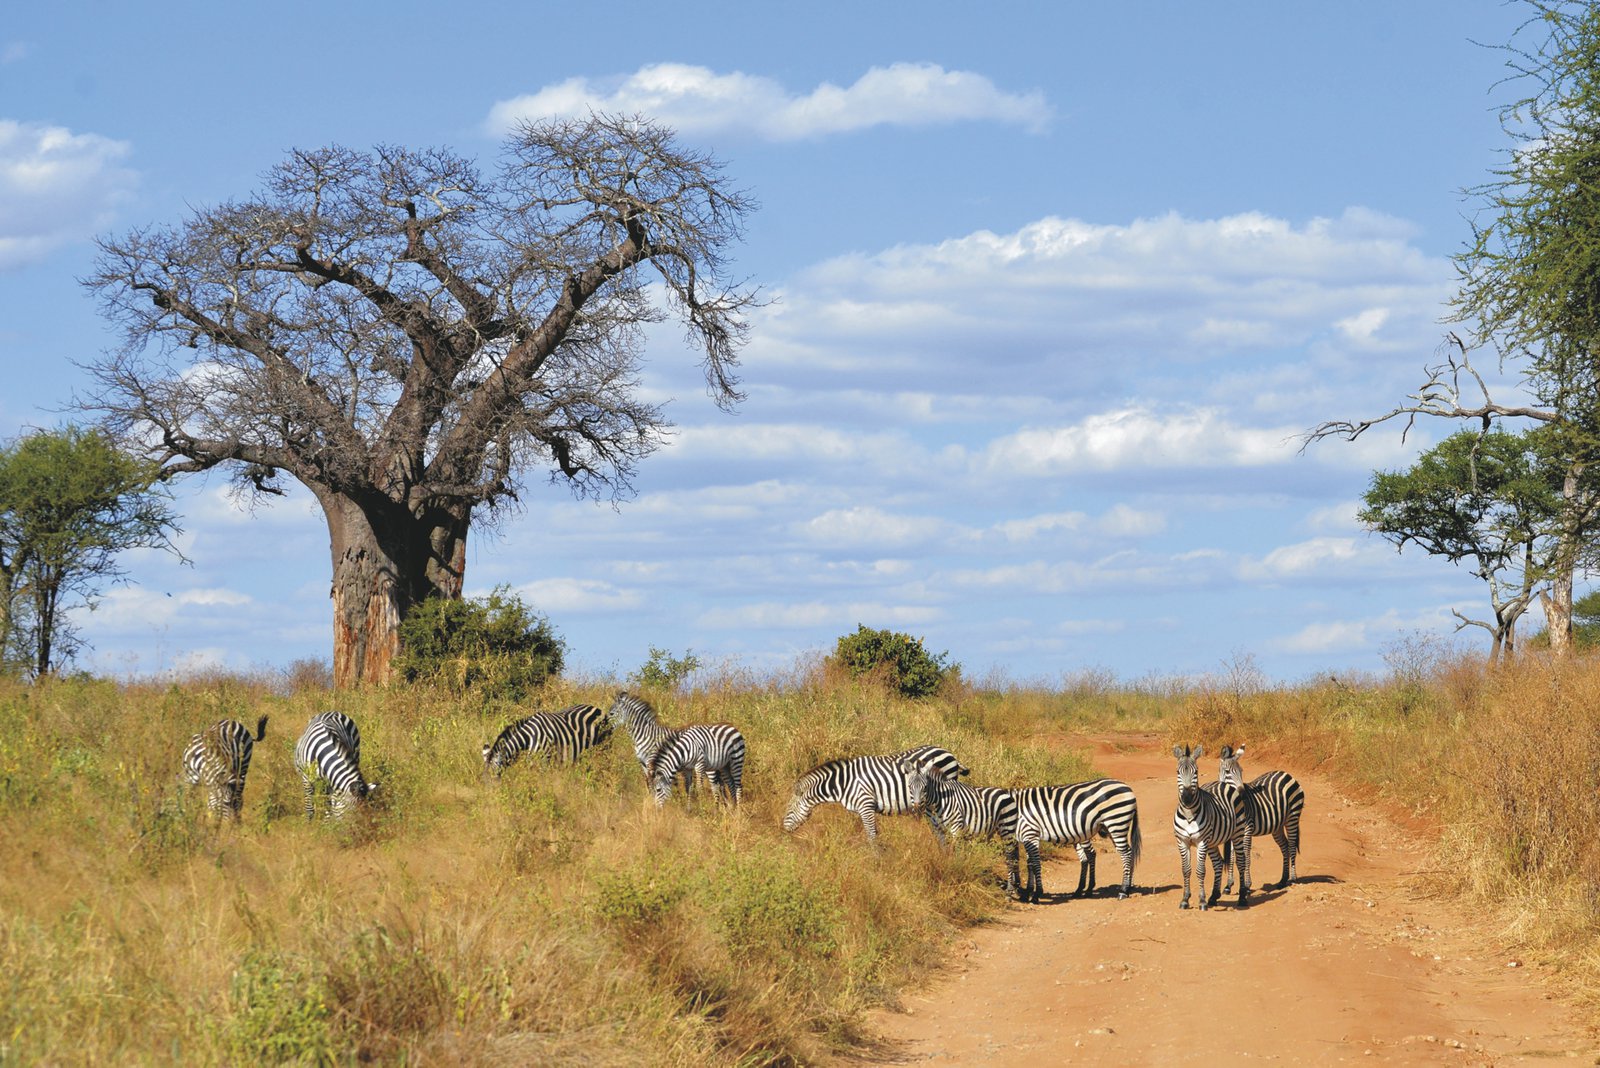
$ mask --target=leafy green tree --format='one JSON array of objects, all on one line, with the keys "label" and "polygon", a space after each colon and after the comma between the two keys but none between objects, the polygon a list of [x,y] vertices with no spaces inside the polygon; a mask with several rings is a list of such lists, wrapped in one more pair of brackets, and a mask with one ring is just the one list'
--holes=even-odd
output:
[{"label": "leafy green tree", "polygon": [[[1374,419],[1326,422],[1308,432],[1307,443],[1331,436],[1353,440],[1373,426],[1404,415],[1408,428],[1417,415],[1471,420],[1486,429],[1497,420],[1531,420],[1549,429],[1548,453],[1561,465],[1560,500],[1548,585],[1541,594],[1553,651],[1562,656],[1570,647],[1574,575],[1590,555],[1600,503],[1591,472],[1600,460],[1600,4],[1570,0],[1522,0],[1531,14],[1506,46],[1508,83],[1523,90],[1501,107],[1501,122],[1512,143],[1488,181],[1468,191],[1482,206],[1470,240],[1455,259],[1459,280],[1452,318],[1468,327],[1469,339],[1450,334],[1443,363],[1426,368],[1427,379],[1406,403]],[[1503,366],[1517,369],[1530,404],[1498,402],[1470,360],[1471,349],[1492,346]]]},{"label": "leafy green tree", "polygon": [[414,607],[400,624],[401,652],[395,663],[396,673],[407,682],[429,681],[442,683],[458,691],[473,689],[486,694],[518,700],[562,672],[566,646],[545,617],[537,614],[506,587],[498,587],[485,598],[430,597]]},{"label": "leafy green tree", "polygon": [[1410,544],[1457,564],[1465,562],[1489,587],[1493,621],[1475,620],[1455,611],[1461,627],[1476,625],[1491,631],[1491,663],[1514,652],[1516,624],[1552,571],[1557,548],[1563,469],[1547,449],[1552,436],[1541,429],[1517,435],[1503,430],[1458,432],[1419,456],[1408,471],[1375,473],[1357,518],[1402,550]]},{"label": "leafy green tree", "polygon": [[919,698],[932,695],[947,681],[959,676],[960,665],[947,663],[948,651],[933,655],[928,652],[921,639],[903,633],[873,629],[859,624],[857,632],[839,638],[831,660],[857,677],[872,675],[882,676],[891,689],[906,697]]},{"label": "leafy green tree", "polygon": [[123,453],[103,433],[69,428],[57,431],[40,431],[18,438],[0,449],[0,643],[7,665],[41,677],[69,661],[82,645],[68,614],[74,607],[93,606],[103,585],[125,577],[116,556],[133,548],[163,548],[175,551],[169,537],[179,531],[166,494],[154,486],[156,466]]}]

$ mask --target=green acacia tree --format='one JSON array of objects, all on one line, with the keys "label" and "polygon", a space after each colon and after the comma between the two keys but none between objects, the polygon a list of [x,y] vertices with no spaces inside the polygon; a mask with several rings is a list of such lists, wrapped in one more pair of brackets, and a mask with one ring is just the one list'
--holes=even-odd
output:
[{"label": "green acacia tree", "polygon": [[81,645],[68,613],[74,606],[92,606],[104,585],[125,577],[117,555],[132,548],[153,547],[176,551],[170,539],[178,529],[165,492],[153,487],[156,466],[122,452],[102,433],[69,428],[28,434],[0,448],[0,642],[7,666],[40,677],[70,660]]},{"label": "green acacia tree", "polygon": [[1479,626],[1491,632],[1491,663],[1514,654],[1516,625],[1551,575],[1558,547],[1564,470],[1549,448],[1553,436],[1543,429],[1516,434],[1496,428],[1485,433],[1461,431],[1420,455],[1414,465],[1405,471],[1375,473],[1357,517],[1362,523],[1403,550],[1409,544],[1456,564],[1465,564],[1488,585],[1493,619],[1484,622],[1453,610],[1462,627]]},{"label": "green acacia tree", "polygon": [[[1455,259],[1460,283],[1451,314],[1469,336],[1448,335],[1443,362],[1426,368],[1427,380],[1405,403],[1374,419],[1325,422],[1307,433],[1306,444],[1327,437],[1356,438],[1375,425],[1404,416],[1408,429],[1418,415],[1473,421],[1485,431],[1500,420],[1531,420],[1547,429],[1544,448],[1562,472],[1548,584],[1540,591],[1553,651],[1563,656],[1570,648],[1574,574],[1587,563],[1600,506],[1590,473],[1600,461],[1600,4],[1570,0],[1523,0],[1531,15],[1504,48],[1510,73],[1505,82],[1523,91],[1501,107],[1501,123],[1512,143],[1488,181],[1468,191],[1482,209],[1470,240]],[[1518,369],[1528,404],[1497,401],[1469,357],[1480,346],[1495,350],[1503,367]]]}]

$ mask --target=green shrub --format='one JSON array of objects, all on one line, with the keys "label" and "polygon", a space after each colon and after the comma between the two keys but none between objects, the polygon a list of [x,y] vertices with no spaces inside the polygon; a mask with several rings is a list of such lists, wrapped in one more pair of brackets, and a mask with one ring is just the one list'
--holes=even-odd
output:
[{"label": "green shrub", "polygon": [[682,658],[675,658],[666,650],[651,646],[649,652],[649,659],[638,669],[627,676],[638,686],[668,689],[674,688],[703,665],[688,649]]},{"label": "green shrub", "polygon": [[860,624],[856,633],[839,637],[831,661],[849,672],[854,677],[881,675],[889,688],[905,697],[918,698],[933,695],[944,684],[959,677],[960,664],[946,664],[948,652],[932,655],[926,650],[921,640],[903,633],[872,629]]},{"label": "green shrub", "polygon": [[222,1043],[235,1063],[278,1064],[289,1062],[318,1065],[333,1063],[334,1041],[331,1029],[331,1015],[324,980],[309,973],[300,962],[272,953],[253,951],[246,954],[233,976],[230,1002],[234,1013],[224,1021]]},{"label": "green shrub", "polygon": [[436,682],[459,693],[473,688],[484,695],[518,700],[559,674],[564,666],[565,644],[544,617],[536,614],[505,587],[497,587],[487,598],[464,599],[430,597],[410,610],[400,627],[401,652],[395,665],[398,674],[408,682]]}]

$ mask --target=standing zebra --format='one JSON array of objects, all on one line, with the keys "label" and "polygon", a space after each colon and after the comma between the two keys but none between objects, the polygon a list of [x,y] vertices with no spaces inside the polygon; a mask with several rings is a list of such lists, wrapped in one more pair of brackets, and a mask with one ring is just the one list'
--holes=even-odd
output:
[{"label": "standing zebra", "polygon": [[1244,752],[1243,746],[1232,749],[1226,745],[1221,749],[1219,779],[1242,791],[1246,819],[1253,837],[1270,833],[1279,846],[1283,859],[1281,881],[1263,885],[1263,891],[1274,891],[1291,885],[1297,877],[1297,860],[1300,842],[1300,819],[1305,801],[1304,791],[1296,779],[1286,771],[1276,770],[1268,772],[1245,784],[1239,761]]},{"label": "standing zebra", "polygon": [[681,774],[689,784],[699,774],[704,774],[716,799],[720,804],[724,789],[736,808],[742,798],[742,774],[746,751],[746,743],[740,731],[730,723],[712,724],[694,724],[672,732],[657,750],[646,769],[646,778],[657,807],[663,807],[671,792],[674,779]]},{"label": "standing zebra", "polygon": [[877,814],[901,814],[918,810],[925,802],[927,781],[931,773],[961,775],[968,772],[950,752],[935,746],[919,746],[899,754],[838,759],[821,764],[797,780],[783,823],[785,832],[793,832],[808,819],[813,808],[822,803],[836,803],[857,814],[870,841],[877,844]]},{"label": "standing zebra", "polygon": [[304,784],[306,819],[314,819],[316,810],[315,793],[317,784],[322,783],[329,792],[329,816],[342,817],[350,807],[366,799],[378,784],[365,781],[360,768],[360,736],[356,725],[348,716],[336,711],[326,711],[313,716],[295,748],[295,762]]},{"label": "standing zebra", "polygon": [[221,720],[200,733],[193,735],[183,755],[184,778],[189,784],[206,786],[208,790],[207,806],[210,812],[217,817],[229,816],[235,820],[240,818],[244,787],[252,757],[254,743],[263,739],[268,716],[264,715],[259,718],[254,739],[245,726],[233,720]]},{"label": "standing zebra", "polygon": [[1008,866],[1007,892],[1016,893],[1019,882],[1016,851],[1014,843],[1017,820],[1017,805],[1012,790],[996,787],[973,787],[935,775],[927,775],[925,787],[927,816],[936,836],[944,843],[947,835],[957,838],[983,838],[998,837],[1012,846],[1005,851]]},{"label": "standing zebra", "polygon": [[634,752],[642,770],[647,772],[652,758],[672,733],[671,729],[661,724],[656,718],[653,710],[644,700],[625,691],[619,691],[608,713],[611,723],[626,730],[633,742]]},{"label": "standing zebra", "polygon": [[[1174,819],[1174,831],[1180,853],[1185,890],[1179,908],[1188,909],[1190,896],[1191,850],[1197,854],[1199,885],[1199,908],[1203,911],[1220,899],[1223,868],[1229,863],[1224,851],[1231,848],[1231,860],[1239,866],[1239,908],[1247,908],[1250,891],[1250,827],[1245,817],[1243,799],[1239,791],[1224,784],[1212,784],[1203,790],[1198,784],[1198,758],[1203,755],[1203,747],[1174,746],[1173,752],[1177,760],[1178,801]],[[1206,863],[1208,856],[1213,865],[1214,884],[1209,900],[1205,893]]]},{"label": "standing zebra", "polygon": [[606,741],[611,736],[611,724],[599,708],[591,705],[578,704],[558,711],[535,714],[508,725],[493,743],[484,743],[482,750],[486,770],[498,776],[525,753],[553,752],[563,761],[571,763],[585,750]]},{"label": "standing zebra", "polygon": [[1018,788],[1013,791],[1018,813],[1015,838],[1011,846],[1008,867],[1015,871],[1015,854],[1019,844],[1026,850],[1028,862],[1027,884],[1022,889],[1021,900],[1037,902],[1043,897],[1039,842],[1046,841],[1077,846],[1080,863],[1080,884],[1074,896],[1094,893],[1095,857],[1091,839],[1097,834],[1110,838],[1122,862],[1123,873],[1118,898],[1126,898],[1132,889],[1133,868],[1141,852],[1142,839],[1135,796],[1130,786],[1114,779],[1101,779],[1072,785]]}]

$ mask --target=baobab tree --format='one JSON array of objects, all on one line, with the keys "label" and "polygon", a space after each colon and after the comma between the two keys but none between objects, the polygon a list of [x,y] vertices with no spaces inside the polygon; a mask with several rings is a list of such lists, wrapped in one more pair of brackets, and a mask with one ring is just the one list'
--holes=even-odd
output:
[{"label": "baobab tree", "polygon": [[734,374],[757,291],[728,277],[726,255],[753,203],[728,183],[716,158],[680,147],[669,130],[640,118],[597,117],[524,125],[510,137],[492,174],[450,151],[383,147],[364,153],[337,147],[291,152],[248,200],[195,210],[183,223],[101,240],[96,272],[85,282],[125,333],[125,344],[89,365],[97,386],[82,402],[122,438],[151,450],[165,478],[220,468],[251,498],[282,493],[286,476],[313,493],[327,521],[332,556],[335,678],[340,685],[387,679],[405,611],[429,595],[460,596],[469,528],[514,500],[529,474],[543,469],[581,495],[625,495],[638,462],[662,443],[665,413],[637,396],[646,325],[675,316],[701,354],[709,394],[724,409],[741,399]]}]

